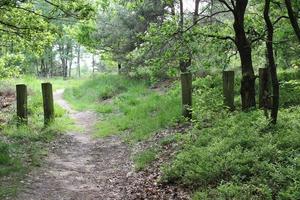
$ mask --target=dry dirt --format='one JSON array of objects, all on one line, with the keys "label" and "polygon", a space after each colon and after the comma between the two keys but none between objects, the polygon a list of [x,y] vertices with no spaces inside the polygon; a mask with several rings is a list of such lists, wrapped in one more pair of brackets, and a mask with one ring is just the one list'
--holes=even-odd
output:
[{"label": "dry dirt", "polygon": [[89,111],[85,112],[79,112],[72,110],[68,103],[62,98],[63,90],[60,90],[55,93],[55,101],[60,105],[67,110],[78,126],[78,131],[70,132],[64,135],[51,145],[52,149],[40,168],[33,170],[24,181],[24,188],[17,199],[20,200],[92,200],[97,199],[109,200],[128,199],[127,194],[127,190],[130,178],[133,173],[133,168],[130,159],[130,151],[127,145],[118,137],[114,136],[103,139],[95,139],[91,136],[93,131],[94,124],[99,120],[98,116],[94,113]]}]

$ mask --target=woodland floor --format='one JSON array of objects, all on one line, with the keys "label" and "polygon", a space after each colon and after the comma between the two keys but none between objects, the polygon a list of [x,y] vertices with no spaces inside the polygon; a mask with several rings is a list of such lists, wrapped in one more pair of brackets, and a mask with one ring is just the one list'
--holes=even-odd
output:
[{"label": "woodland floor", "polygon": [[79,112],[72,110],[68,103],[62,98],[63,90],[58,90],[55,95],[55,99],[57,103],[68,111],[71,117],[78,126],[78,131],[68,133],[60,138],[52,144],[52,150],[40,168],[32,171],[24,181],[25,187],[17,199],[24,200],[51,200],[70,199],[74,200],[107,199],[126,199],[126,190],[129,176],[132,170],[132,165],[130,161],[130,154],[129,149],[125,143],[123,143],[119,137],[113,136],[102,139],[96,139],[92,138],[93,127],[97,120],[100,120],[96,114],[90,111],[84,112]]},{"label": "woodland floor", "polygon": [[132,161],[132,155],[139,151],[146,149],[154,144],[158,143],[158,140],[179,131],[184,132],[185,128],[171,128],[157,133],[151,140],[140,143],[133,148],[131,148],[124,142],[120,136],[112,136],[99,139],[92,137],[94,126],[101,118],[96,113],[89,111],[80,112],[73,110],[69,104],[63,98],[63,90],[58,90],[54,96],[56,102],[67,111],[77,126],[77,131],[70,132],[61,136],[50,145],[50,152],[40,167],[35,169],[26,176],[23,183],[24,187],[16,199],[19,200],[122,200],[163,199],[170,200],[183,200],[190,199],[187,190],[178,186],[161,183],[159,181],[162,175],[160,169],[163,163],[167,162],[177,149],[177,145],[170,144],[164,147],[163,151],[153,164],[141,171],[135,172]]}]

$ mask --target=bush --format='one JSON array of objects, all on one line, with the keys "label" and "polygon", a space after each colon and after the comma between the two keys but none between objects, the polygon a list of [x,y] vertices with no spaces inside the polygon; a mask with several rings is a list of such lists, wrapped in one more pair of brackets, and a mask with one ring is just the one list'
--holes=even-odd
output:
[{"label": "bush", "polygon": [[222,99],[220,95],[221,86],[213,86],[210,82],[215,82],[214,78],[209,77],[199,81],[199,86],[198,91],[195,96],[197,102],[194,107],[194,111],[196,118],[195,127],[189,134],[194,137],[187,137],[182,150],[180,151],[172,162],[164,167],[164,175],[163,180],[180,184],[190,187],[198,191],[195,195],[193,199],[300,199],[300,142],[299,125],[300,111],[300,107],[295,107],[280,110],[278,124],[275,126],[270,126],[268,121],[264,118],[263,111],[239,112],[228,113],[222,106]]}]

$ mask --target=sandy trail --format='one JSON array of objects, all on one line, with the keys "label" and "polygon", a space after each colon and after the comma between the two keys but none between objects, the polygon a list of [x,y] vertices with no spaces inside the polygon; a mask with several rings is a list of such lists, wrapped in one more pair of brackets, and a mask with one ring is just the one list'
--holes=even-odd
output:
[{"label": "sandy trail", "polygon": [[73,118],[78,126],[78,131],[68,133],[60,138],[52,144],[52,150],[41,167],[32,171],[24,181],[25,188],[20,194],[17,199],[22,200],[88,200],[99,199],[103,200],[110,199],[116,200],[121,199],[126,199],[127,194],[126,190],[132,169],[132,165],[130,161],[130,154],[129,149],[125,143],[123,143],[119,137],[114,136],[103,139],[95,139],[91,137],[94,125],[99,120],[96,114],[90,111],[84,112],[79,112],[72,110],[70,106],[63,98],[63,90],[60,90],[55,93],[55,101],[61,106],[68,111],[71,118]]}]

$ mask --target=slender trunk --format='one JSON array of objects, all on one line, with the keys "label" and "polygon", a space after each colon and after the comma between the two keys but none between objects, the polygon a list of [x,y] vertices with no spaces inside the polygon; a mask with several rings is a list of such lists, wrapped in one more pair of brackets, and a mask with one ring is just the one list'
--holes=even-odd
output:
[{"label": "slender trunk", "polygon": [[300,28],[298,22],[298,20],[293,10],[291,0],[285,0],[285,3],[287,8],[290,21],[292,26],[299,41],[300,43]]},{"label": "slender trunk", "polygon": [[54,60],[53,56],[54,58],[53,54],[53,50],[51,46],[50,53],[50,77],[53,77],[54,71],[54,65],[53,58]]},{"label": "slender trunk", "polygon": [[92,65],[93,75],[95,72],[95,55],[93,53],[92,58]]},{"label": "slender trunk", "polygon": [[41,75],[42,77],[46,77],[46,70],[45,59],[43,58],[41,58]]},{"label": "slender trunk", "polygon": [[242,107],[243,111],[256,106],[255,95],[255,79],[256,79],[253,68],[252,59],[252,51],[251,46],[246,34],[244,27],[244,18],[246,9],[248,4],[248,0],[242,1],[237,1],[235,6],[234,15],[235,42],[240,56],[242,72],[241,91]]},{"label": "slender trunk", "polygon": [[[188,119],[192,119],[192,109],[191,111],[192,105],[192,74],[189,70],[190,65],[191,67],[192,57],[191,52],[189,52],[188,59],[181,59],[179,65],[180,63],[181,78],[182,98],[182,115]],[[184,21],[183,0],[180,0],[180,24],[179,22],[180,28],[180,36],[183,41]],[[196,24],[199,16],[199,8],[200,0],[195,0],[195,10],[193,18],[193,23]]]},{"label": "slender trunk", "polygon": [[78,45],[77,58],[77,69],[79,79],[81,75],[81,71],[80,60],[81,49],[80,45]]},{"label": "slender trunk", "polygon": [[73,56],[73,47],[71,41],[68,43],[67,54],[68,55],[67,58],[69,62],[68,69],[69,69],[68,72],[68,76],[71,77],[72,73]]},{"label": "slender trunk", "polygon": [[270,0],[265,0],[264,17],[267,28],[267,33],[268,31],[267,38],[267,43],[266,41],[267,51],[268,63],[269,65],[272,83],[273,94],[272,97],[273,102],[272,103],[271,118],[271,122],[276,125],[279,106],[279,86],[276,68],[275,57],[274,59],[273,40],[274,28],[269,16],[270,8]]},{"label": "slender trunk", "polygon": [[72,75],[72,67],[73,61],[71,59],[69,62],[69,77],[73,76]]}]

